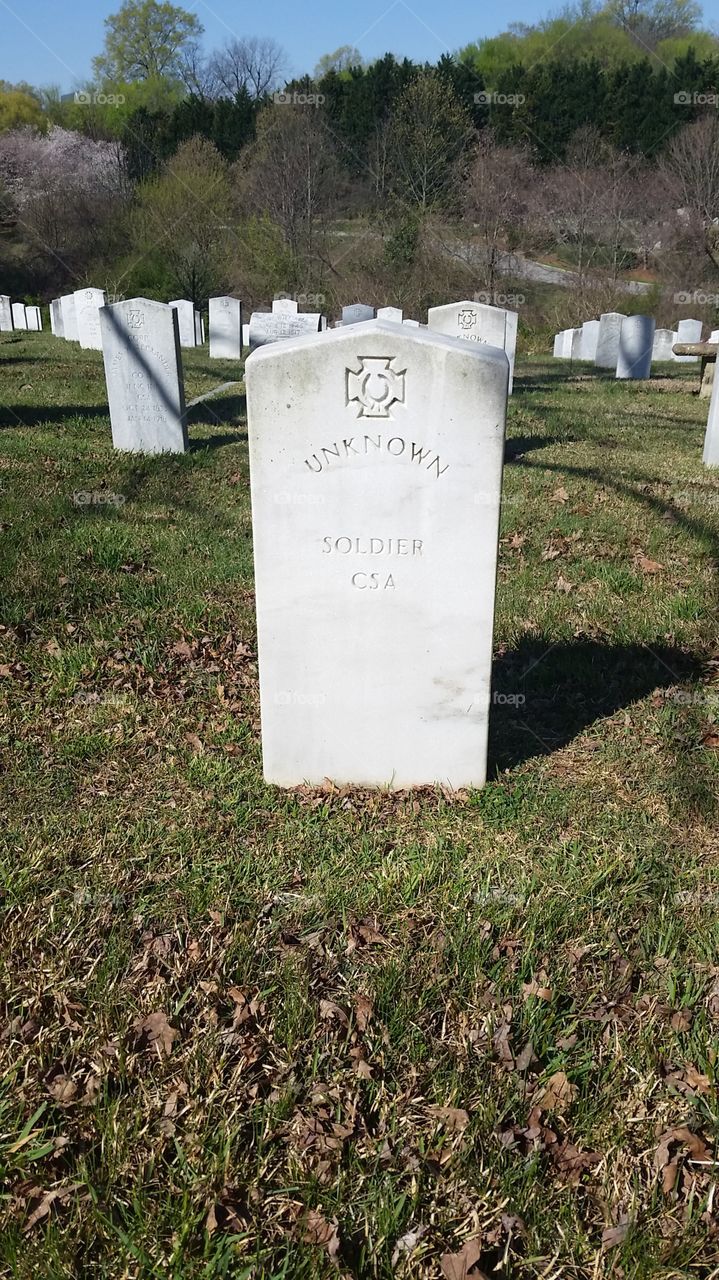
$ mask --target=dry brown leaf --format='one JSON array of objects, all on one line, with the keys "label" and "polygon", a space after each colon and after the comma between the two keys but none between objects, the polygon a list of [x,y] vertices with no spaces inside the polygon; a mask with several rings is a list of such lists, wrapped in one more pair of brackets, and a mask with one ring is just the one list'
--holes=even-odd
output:
[{"label": "dry brown leaf", "polygon": [[447,1253],[442,1256],[440,1264],[445,1280],[466,1280],[470,1273],[479,1280],[486,1277],[486,1273],[474,1269],[481,1256],[481,1240],[478,1236],[465,1242],[460,1252],[453,1254]]},{"label": "dry brown leaf", "polygon": [[319,1245],[326,1249],[331,1259],[335,1260],[339,1252],[340,1244],[337,1220],[329,1221],[318,1211],[311,1208],[307,1213],[304,1223],[303,1239],[305,1243]]},{"label": "dry brown leaf", "polygon": [[575,585],[567,579],[560,573],[555,586],[556,591],[566,594],[570,594],[575,589]]},{"label": "dry brown leaf", "polygon": [[559,486],[551,496],[551,501],[557,503],[563,504],[569,501],[570,496],[566,489],[562,486]]},{"label": "dry brown leaf", "polygon": [[321,999],[319,1003],[320,1015],[323,1019],[330,1021],[337,1020],[345,1027],[349,1027],[349,1020],[344,1010],[333,1001],[325,999]]},{"label": "dry brown leaf", "polygon": [[606,1228],[602,1235],[602,1249],[605,1251],[616,1247],[624,1242],[631,1228],[631,1223],[628,1217],[623,1216],[617,1224]]},{"label": "dry brown leaf", "polygon": [[578,1095],[578,1088],[570,1082],[564,1071],[559,1071],[554,1073],[534,1100],[535,1104],[541,1106],[542,1110],[548,1110],[563,1114],[571,1105]]},{"label": "dry brown leaf", "polygon": [[551,1001],[553,993],[551,988],[542,985],[533,977],[529,983],[522,984],[522,989],[523,997],[525,1001],[531,996],[533,996],[544,1001]]},{"label": "dry brown leaf", "polygon": [[133,1030],[135,1034],[135,1047],[138,1051],[154,1048],[160,1057],[171,1054],[173,1043],[180,1033],[171,1026],[166,1014],[160,1010],[145,1018],[137,1019],[133,1024]]},{"label": "dry brown leaf", "polygon": [[356,1024],[360,1032],[364,1032],[367,1028],[372,1017],[374,1006],[373,1000],[368,995],[358,994],[355,999],[354,1003]]},{"label": "dry brown leaf", "polygon": [[432,1105],[428,1107],[428,1113],[436,1119],[450,1132],[462,1132],[469,1122],[470,1117],[467,1111],[461,1108],[447,1107],[436,1105]]},{"label": "dry brown leaf", "polygon": [[636,560],[637,565],[644,574],[650,575],[658,573],[664,570],[665,566],[661,563],[648,558],[643,555],[639,555]]},{"label": "dry brown leaf", "polygon": [[43,1194],[40,1202],[30,1215],[22,1230],[27,1233],[39,1222],[48,1216],[53,1205],[59,1204],[68,1198],[82,1187],[83,1183],[75,1183],[64,1187],[56,1188]]}]

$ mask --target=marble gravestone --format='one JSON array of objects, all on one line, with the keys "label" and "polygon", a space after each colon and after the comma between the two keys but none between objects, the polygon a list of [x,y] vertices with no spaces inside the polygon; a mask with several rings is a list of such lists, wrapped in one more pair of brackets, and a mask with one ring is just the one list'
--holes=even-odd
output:
[{"label": "marble gravestone", "polygon": [[403,310],[395,307],[385,307],[377,309],[376,318],[395,322],[402,323],[403,319]]},{"label": "marble gravestone", "polygon": [[82,349],[102,350],[102,340],[100,330],[99,311],[101,307],[105,305],[105,291],[97,288],[82,289],[74,292],[78,337]]},{"label": "marble gravestone", "polygon": [[26,311],[27,329],[33,331],[42,331],[42,319],[40,306],[27,306]]},{"label": "marble gravestone", "polygon": [[623,313],[603,313],[600,318],[600,325],[595,358],[594,359],[595,367],[616,370],[619,348],[619,342],[622,322],[626,318]]},{"label": "marble gravestone", "polygon": [[417,328],[421,327],[419,321],[409,318],[403,319],[403,324],[408,326]]},{"label": "marble gravestone", "polygon": [[[676,333],[676,343],[696,343],[701,342],[703,327],[702,321],[689,318],[678,322]],[[691,363],[696,363],[700,357],[696,356],[680,356],[674,355],[673,359],[678,362]]]},{"label": "marble gravestone", "polygon": [[17,330],[27,330],[28,326],[27,322],[26,309],[25,305],[21,303],[12,303],[12,313],[13,327]]},{"label": "marble gravestone", "polygon": [[60,298],[63,334],[66,340],[78,342],[79,340],[76,312],[76,307],[74,294],[64,295]]},{"label": "marble gravestone", "polygon": [[287,338],[319,333],[320,329],[321,317],[319,313],[305,313],[295,314],[288,312],[275,312],[269,313],[255,312],[250,316],[249,337],[250,350],[272,343],[285,340]]},{"label": "marble gravestone", "polygon": [[715,376],[713,386],[709,408],[708,420],[704,444],[703,461],[707,467],[719,467],[719,377]]},{"label": "marble gravestone", "polygon": [[272,305],[272,314],[285,314],[298,315],[298,302],[290,298],[281,297],[273,300]]},{"label": "marble gravestone", "polygon": [[596,355],[600,326],[600,321],[596,320],[590,320],[583,323],[581,331],[582,335],[581,340],[581,360],[589,362],[594,362]]},{"label": "marble gravestone", "polygon": [[510,310],[506,310],[505,351],[508,358],[510,367],[509,390],[511,396],[513,392],[514,375],[518,332],[518,313]]},{"label": "marble gravestone", "polygon": [[358,303],[343,307],[341,322],[342,326],[364,322],[375,318],[375,312],[374,308],[365,304]]},{"label": "marble gravestone", "polygon": [[476,343],[489,345],[504,350],[506,338],[506,313],[504,309],[472,301],[465,301],[432,308],[428,310],[428,326],[430,330]]},{"label": "marble gravestone", "polygon": [[113,444],[116,449],[147,454],[183,453],[187,446],[184,391],[179,336],[179,318],[176,309],[159,302],[139,298],[100,308],[100,319]]},{"label": "marble gravestone", "polygon": [[180,346],[191,349],[197,345],[196,336],[195,310],[191,300],[173,300],[168,305],[177,311],[180,340]]},{"label": "marble gravestone", "polygon": [[195,346],[202,346],[204,342],[204,323],[201,314],[199,310],[195,310],[194,316],[195,330]]},{"label": "marble gravestone", "polygon": [[246,364],[264,771],[267,781],[284,787],[333,781],[358,786],[401,788],[441,782],[453,788],[483,786],[486,776],[494,603],[509,361],[503,351],[377,320],[254,351]]},{"label": "marble gravestone", "polygon": [[582,357],[582,340],[583,338],[581,326],[568,331],[567,343],[571,360],[580,360]]},{"label": "marble gravestone", "polygon": [[249,324],[243,322],[242,327],[242,348],[249,348]]},{"label": "marble gravestone", "polygon": [[640,315],[631,315],[622,320],[615,378],[635,380],[649,378],[651,373],[652,354],[655,330],[655,321],[653,317]]},{"label": "marble gravestone", "polygon": [[240,300],[230,296],[222,296],[209,299],[209,358],[224,359],[240,359],[242,355],[242,305]]},{"label": "marble gravestone", "polygon": [[61,299],[56,299],[50,302],[51,329],[55,337],[64,338],[64,325],[61,302]]},{"label": "marble gravestone", "polygon": [[673,360],[673,345],[678,339],[675,331],[667,329],[655,329],[652,351],[652,360],[658,362],[668,362]]},{"label": "marble gravestone", "polygon": [[11,300],[8,295],[0,295],[0,332],[9,332],[13,330],[12,307]]}]

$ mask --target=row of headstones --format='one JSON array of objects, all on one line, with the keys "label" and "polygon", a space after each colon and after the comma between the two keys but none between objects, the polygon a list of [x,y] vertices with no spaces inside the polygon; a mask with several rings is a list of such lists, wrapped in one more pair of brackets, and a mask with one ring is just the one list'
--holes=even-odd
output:
[{"label": "row of headstones", "polygon": [[[98,307],[97,314],[107,384],[113,443],[117,449],[142,453],[184,452],[187,447],[186,411],[181,353],[181,318],[177,306],[141,299]],[[427,329],[453,338],[499,349],[507,355],[510,390],[516,349],[517,314],[475,302],[462,302],[430,309]],[[241,323],[241,303],[233,298],[210,299],[210,345],[216,334],[236,344]],[[267,321],[255,344],[257,350],[307,335],[307,329],[292,333]],[[361,320],[345,319],[340,329],[354,329]],[[381,331],[392,332],[397,323],[381,325]],[[421,330],[421,325],[402,323],[401,328]],[[320,338],[324,336],[319,326],[312,331]],[[282,312],[266,314],[281,320]],[[237,355],[227,347],[221,354]],[[255,314],[249,328],[258,323]],[[298,318],[285,312],[288,319]]]},{"label": "row of headstones", "polygon": [[[686,319],[679,322],[675,330],[657,329],[654,319],[648,316],[627,316],[620,313],[603,313],[599,320],[585,321],[581,327],[562,331],[555,336],[553,353],[555,358],[593,362],[597,368],[614,369],[617,379],[642,379],[650,377],[652,362],[672,361],[693,362],[699,357],[674,355],[673,348],[676,343],[692,343],[701,341],[703,326],[700,320]],[[710,342],[719,341],[719,331],[713,331]]]},{"label": "row of headstones", "polygon": [[41,308],[20,303],[12,303],[10,296],[6,295],[0,295],[0,332],[11,332],[15,330],[34,331],[41,331],[43,327]]}]

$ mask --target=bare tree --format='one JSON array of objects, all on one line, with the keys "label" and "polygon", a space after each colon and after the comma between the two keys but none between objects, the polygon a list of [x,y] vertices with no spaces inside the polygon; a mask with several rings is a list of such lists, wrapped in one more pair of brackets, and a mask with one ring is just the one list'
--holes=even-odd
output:
[{"label": "bare tree", "polygon": [[257,141],[240,160],[238,171],[241,202],[246,213],[269,216],[273,223],[281,228],[298,278],[309,270],[313,259],[325,260],[324,245],[325,219],[331,216],[338,185],[338,167],[334,143],[320,113],[315,107],[267,106],[257,117]]},{"label": "bare tree", "polygon": [[528,156],[522,148],[497,145],[490,132],[484,132],[476,148],[463,189],[464,210],[480,243],[480,264],[483,275],[482,283],[488,292],[495,292],[499,275],[504,274],[507,251],[515,247],[517,233],[526,220],[528,194],[537,180]]},{"label": "bare tree", "polygon": [[401,96],[391,118],[390,129],[391,164],[394,193],[407,204],[425,213],[450,199],[456,190],[462,164],[473,136],[471,122],[450,85],[434,72],[424,72],[412,81]]},{"label": "bare tree", "polygon": [[661,170],[674,203],[677,218],[688,233],[694,236],[714,265],[719,267],[719,117],[715,114],[708,114],[693,123],[686,125],[671,142],[663,158]]},{"label": "bare tree", "polygon": [[210,61],[210,69],[220,92],[232,97],[245,90],[253,97],[259,99],[276,88],[284,76],[287,63],[287,57],[282,47],[271,37],[246,37],[233,40],[213,55]]},{"label": "bare tree", "polygon": [[585,285],[587,274],[595,263],[600,244],[606,176],[607,147],[596,129],[589,125],[577,131],[568,147],[566,163],[547,171],[543,185],[546,215],[556,238],[573,249],[575,256],[575,266],[581,290]]}]

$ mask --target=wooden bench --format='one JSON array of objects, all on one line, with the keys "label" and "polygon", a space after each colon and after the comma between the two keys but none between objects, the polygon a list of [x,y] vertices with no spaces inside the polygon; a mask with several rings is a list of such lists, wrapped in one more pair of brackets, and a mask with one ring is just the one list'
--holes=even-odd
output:
[{"label": "wooden bench", "polygon": [[705,398],[711,397],[716,366],[717,354],[719,350],[719,343],[699,342],[697,343],[675,343],[672,349],[674,354],[680,356],[692,356],[701,358],[701,370],[700,397]]}]

